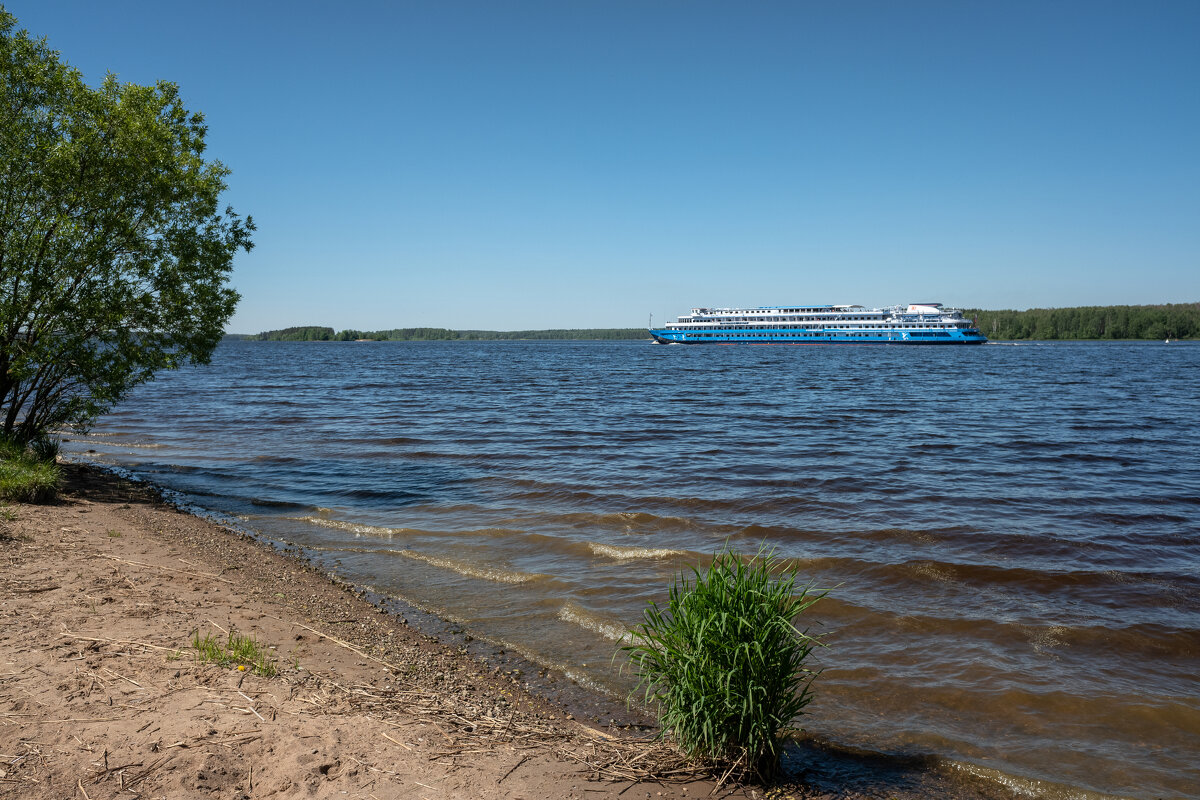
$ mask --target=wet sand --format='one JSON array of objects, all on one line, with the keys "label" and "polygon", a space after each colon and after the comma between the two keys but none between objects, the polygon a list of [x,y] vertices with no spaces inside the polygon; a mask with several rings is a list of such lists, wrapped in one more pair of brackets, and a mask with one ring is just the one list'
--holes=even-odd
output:
[{"label": "wet sand", "polygon": [[[795,769],[786,783],[766,789],[726,783],[687,766],[667,748],[614,726],[606,730],[585,726],[565,708],[526,690],[520,678],[456,645],[440,643],[369,602],[351,587],[245,535],[174,509],[146,487],[85,466],[64,464],[66,487],[60,502],[50,506],[11,505],[0,508],[0,736],[0,797],[108,797],[621,798],[836,798],[930,796],[936,767],[890,762],[874,766],[808,751],[816,767]],[[270,677],[199,661],[191,642],[195,633],[223,638],[233,629],[269,646],[279,673]],[[938,781],[938,796],[984,796],[979,791]],[[875,768],[874,786],[857,785]]]}]

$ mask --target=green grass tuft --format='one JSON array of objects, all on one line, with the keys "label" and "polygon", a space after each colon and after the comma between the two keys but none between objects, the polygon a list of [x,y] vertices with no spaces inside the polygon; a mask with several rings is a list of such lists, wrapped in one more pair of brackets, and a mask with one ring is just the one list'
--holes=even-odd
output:
[{"label": "green grass tuft", "polygon": [[257,675],[270,678],[277,673],[277,667],[267,648],[259,643],[255,637],[242,635],[231,629],[224,641],[210,634],[201,637],[198,631],[193,635],[192,645],[197,652],[198,659],[203,663],[213,663],[219,666],[244,666]]},{"label": "green grass tuft", "polygon": [[778,769],[785,735],[797,729],[792,725],[812,699],[811,681],[819,674],[804,665],[819,640],[796,627],[795,619],[827,593],[812,591],[811,585],[796,590],[796,569],[785,569],[773,552],[762,550],[748,560],[729,550],[718,554],[706,572],[694,567],[679,574],[670,588],[666,610],[651,602],[629,645],[622,647],[640,679],[634,693],[644,692],[645,701],[658,707],[663,733],[671,735],[685,752],[749,777],[768,778]]},{"label": "green grass tuft", "polygon": [[10,460],[17,459],[23,456],[25,452],[25,447],[14,438],[0,434],[0,459],[5,461]]},{"label": "green grass tuft", "polygon": [[37,461],[55,463],[60,450],[60,441],[45,435],[42,435],[30,441],[27,446],[27,450]]},{"label": "green grass tuft", "polygon": [[55,462],[58,450],[57,442],[46,437],[28,445],[13,437],[0,435],[0,501],[27,503],[47,503],[56,500],[62,473]]},{"label": "green grass tuft", "polygon": [[23,455],[13,458],[0,459],[0,500],[22,503],[47,503],[53,501],[57,496],[61,475],[59,467],[55,463],[39,461]]}]

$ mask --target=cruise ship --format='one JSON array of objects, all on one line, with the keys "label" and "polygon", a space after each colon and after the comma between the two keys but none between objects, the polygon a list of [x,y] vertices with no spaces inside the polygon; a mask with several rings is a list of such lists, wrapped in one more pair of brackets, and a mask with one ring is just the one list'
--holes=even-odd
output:
[{"label": "cruise ship", "polygon": [[663,344],[787,344],[810,345],[839,344],[981,344],[987,341],[972,320],[965,319],[960,310],[943,308],[941,303],[915,303],[885,308],[869,309],[859,305],[780,306],[751,308],[693,308],[690,313],[649,331],[655,342]]}]

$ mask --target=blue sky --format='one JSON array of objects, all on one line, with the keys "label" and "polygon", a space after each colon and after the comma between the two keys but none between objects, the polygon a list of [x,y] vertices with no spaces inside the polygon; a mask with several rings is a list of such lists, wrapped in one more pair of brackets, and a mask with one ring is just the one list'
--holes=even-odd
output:
[{"label": "blue sky", "polygon": [[417,326],[495,329],[640,326],[699,305],[940,302],[988,308],[1200,301],[1200,2],[1021,2],[735,2],[598,0],[289,3],[0,0],[30,32],[43,36],[94,84],[109,70],[134,83],[171,79],[210,125],[209,152],[234,170],[225,200],[259,224],[255,251],[238,259],[232,283],[244,296],[229,331],[248,332],[303,323],[369,329]]}]

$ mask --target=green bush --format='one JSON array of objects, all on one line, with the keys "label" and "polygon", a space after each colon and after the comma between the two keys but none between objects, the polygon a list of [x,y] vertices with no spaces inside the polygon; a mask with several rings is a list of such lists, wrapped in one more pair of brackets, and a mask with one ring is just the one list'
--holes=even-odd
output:
[{"label": "green bush", "polygon": [[60,450],[60,441],[45,435],[41,435],[28,443],[27,448],[30,454],[39,461],[48,462],[53,462],[56,460]]},{"label": "green bush", "polygon": [[663,734],[670,734],[687,754],[726,766],[741,775],[766,779],[778,769],[785,734],[795,730],[793,723],[812,699],[811,681],[819,674],[804,665],[819,640],[796,627],[796,618],[826,594],[813,592],[811,585],[796,591],[796,570],[783,568],[773,551],[761,550],[749,560],[729,550],[718,554],[706,572],[692,566],[692,581],[683,570],[670,587],[666,611],[651,602],[629,645],[623,647],[640,679],[633,694],[643,691],[647,702],[658,706]]},{"label": "green bush", "polygon": [[7,436],[0,433],[0,460],[5,460],[18,459],[25,455],[25,446],[13,437]]},{"label": "green bush", "polygon": [[38,440],[38,444],[27,446],[10,437],[0,436],[0,500],[25,503],[46,503],[56,499],[62,472],[54,461],[58,450],[57,442],[49,439]]},{"label": "green bush", "polygon": [[6,458],[0,461],[0,499],[11,502],[32,503],[46,503],[56,499],[60,478],[60,470],[56,464],[22,455],[16,458]]}]

